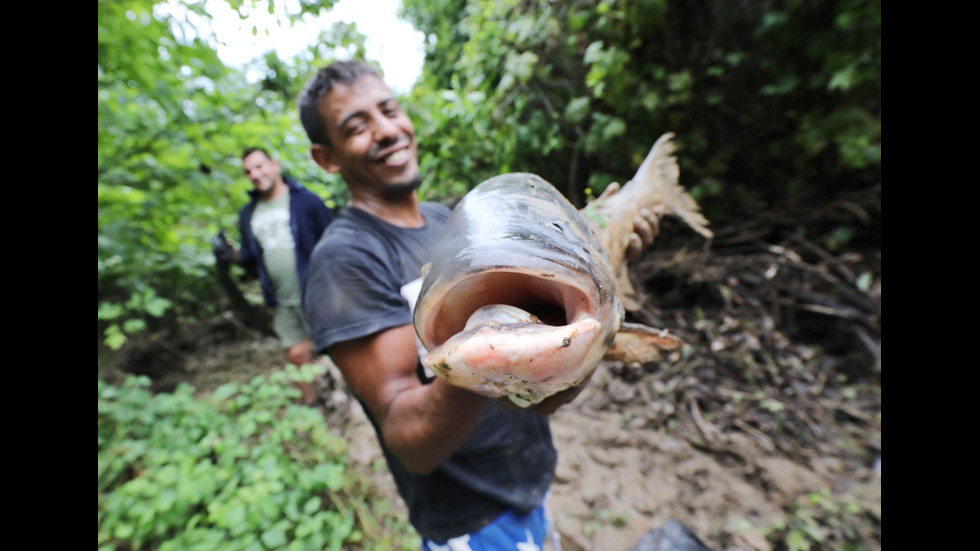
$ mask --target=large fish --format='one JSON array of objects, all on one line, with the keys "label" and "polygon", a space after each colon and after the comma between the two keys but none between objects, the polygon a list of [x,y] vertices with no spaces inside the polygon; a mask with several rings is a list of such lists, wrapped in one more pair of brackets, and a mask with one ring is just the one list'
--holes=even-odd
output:
[{"label": "large fish", "polygon": [[506,396],[524,408],[587,380],[603,357],[624,361],[652,361],[660,358],[660,350],[677,348],[683,343],[664,331],[624,322],[624,308],[617,294],[627,284],[625,258],[634,216],[643,208],[655,207],[680,217],[701,234],[711,236],[695,202],[678,184],[678,170],[669,133],[658,140],[632,180],[612,196],[579,211],[550,184],[536,175],[524,173],[503,174],[485,181],[469,192],[458,204],[444,227],[444,236],[426,269],[414,313],[415,328],[426,353],[421,361],[437,375],[455,385],[489,397]]}]

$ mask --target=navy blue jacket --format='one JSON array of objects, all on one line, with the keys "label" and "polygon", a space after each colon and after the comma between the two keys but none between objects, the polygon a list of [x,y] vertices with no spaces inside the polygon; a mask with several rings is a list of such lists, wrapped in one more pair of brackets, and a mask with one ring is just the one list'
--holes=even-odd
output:
[{"label": "navy blue jacket", "polygon": [[[296,263],[299,280],[302,285],[309,259],[315,246],[323,232],[333,219],[331,211],[321,198],[292,179],[284,178],[290,197],[289,207],[290,225],[295,245]],[[239,263],[246,268],[257,268],[265,301],[270,307],[278,304],[273,287],[264,264],[262,248],[252,232],[251,221],[258,199],[257,193],[253,190],[248,192],[252,200],[239,211],[239,227],[242,243]]]}]

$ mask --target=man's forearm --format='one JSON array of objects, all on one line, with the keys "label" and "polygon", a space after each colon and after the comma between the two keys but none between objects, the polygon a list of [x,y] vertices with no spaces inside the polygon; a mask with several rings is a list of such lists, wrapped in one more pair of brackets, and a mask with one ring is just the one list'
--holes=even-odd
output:
[{"label": "man's forearm", "polygon": [[441,379],[436,379],[433,383],[406,390],[398,394],[391,404],[383,431],[387,446],[399,459],[408,470],[417,474],[429,474],[463,446],[479,422],[483,412],[490,399],[453,386]]}]

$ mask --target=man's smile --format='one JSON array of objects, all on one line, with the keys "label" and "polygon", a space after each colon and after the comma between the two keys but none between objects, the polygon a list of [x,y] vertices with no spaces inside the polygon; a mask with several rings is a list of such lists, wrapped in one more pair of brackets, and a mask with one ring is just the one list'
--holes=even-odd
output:
[{"label": "man's smile", "polygon": [[405,148],[395,152],[383,159],[384,164],[391,166],[398,166],[402,164],[407,161],[410,155],[408,148]]}]

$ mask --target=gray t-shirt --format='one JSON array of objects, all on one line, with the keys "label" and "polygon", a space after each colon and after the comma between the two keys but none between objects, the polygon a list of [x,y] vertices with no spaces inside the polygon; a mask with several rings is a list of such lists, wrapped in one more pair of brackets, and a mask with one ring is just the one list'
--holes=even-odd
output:
[{"label": "gray t-shirt", "polygon": [[411,307],[403,292],[403,287],[420,278],[422,266],[429,261],[431,247],[438,239],[449,212],[445,207],[432,203],[423,203],[422,212],[427,221],[426,227],[415,229],[399,228],[355,208],[344,208],[321,238],[311,257],[305,289],[304,308],[313,334],[316,350],[323,352],[334,343],[346,341],[413,322]]},{"label": "gray t-shirt", "polygon": [[270,201],[258,201],[251,220],[252,231],[263,251],[263,259],[278,302],[281,306],[299,306],[301,301],[301,290],[297,273],[295,245],[293,235],[290,227],[289,194],[285,193]]},{"label": "gray t-shirt", "polygon": [[[557,458],[547,418],[528,410],[505,410],[491,400],[472,436],[457,453],[431,474],[422,476],[410,473],[385,447],[377,425],[368,408],[364,408],[376,431],[400,493],[409,508],[410,521],[422,537],[439,541],[477,531],[494,520],[509,508],[525,514],[540,506],[554,477]],[[427,222],[425,228],[407,229],[390,225],[359,209],[345,208],[325,232],[312,255],[304,286],[303,305],[317,351],[322,352],[334,344],[414,322],[406,288],[421,276],[421,268],[430,258],[450,211],[435,203],[423,203],[420,208]],[[423,384],[431,381],[418,366],[418,377]]]}]

